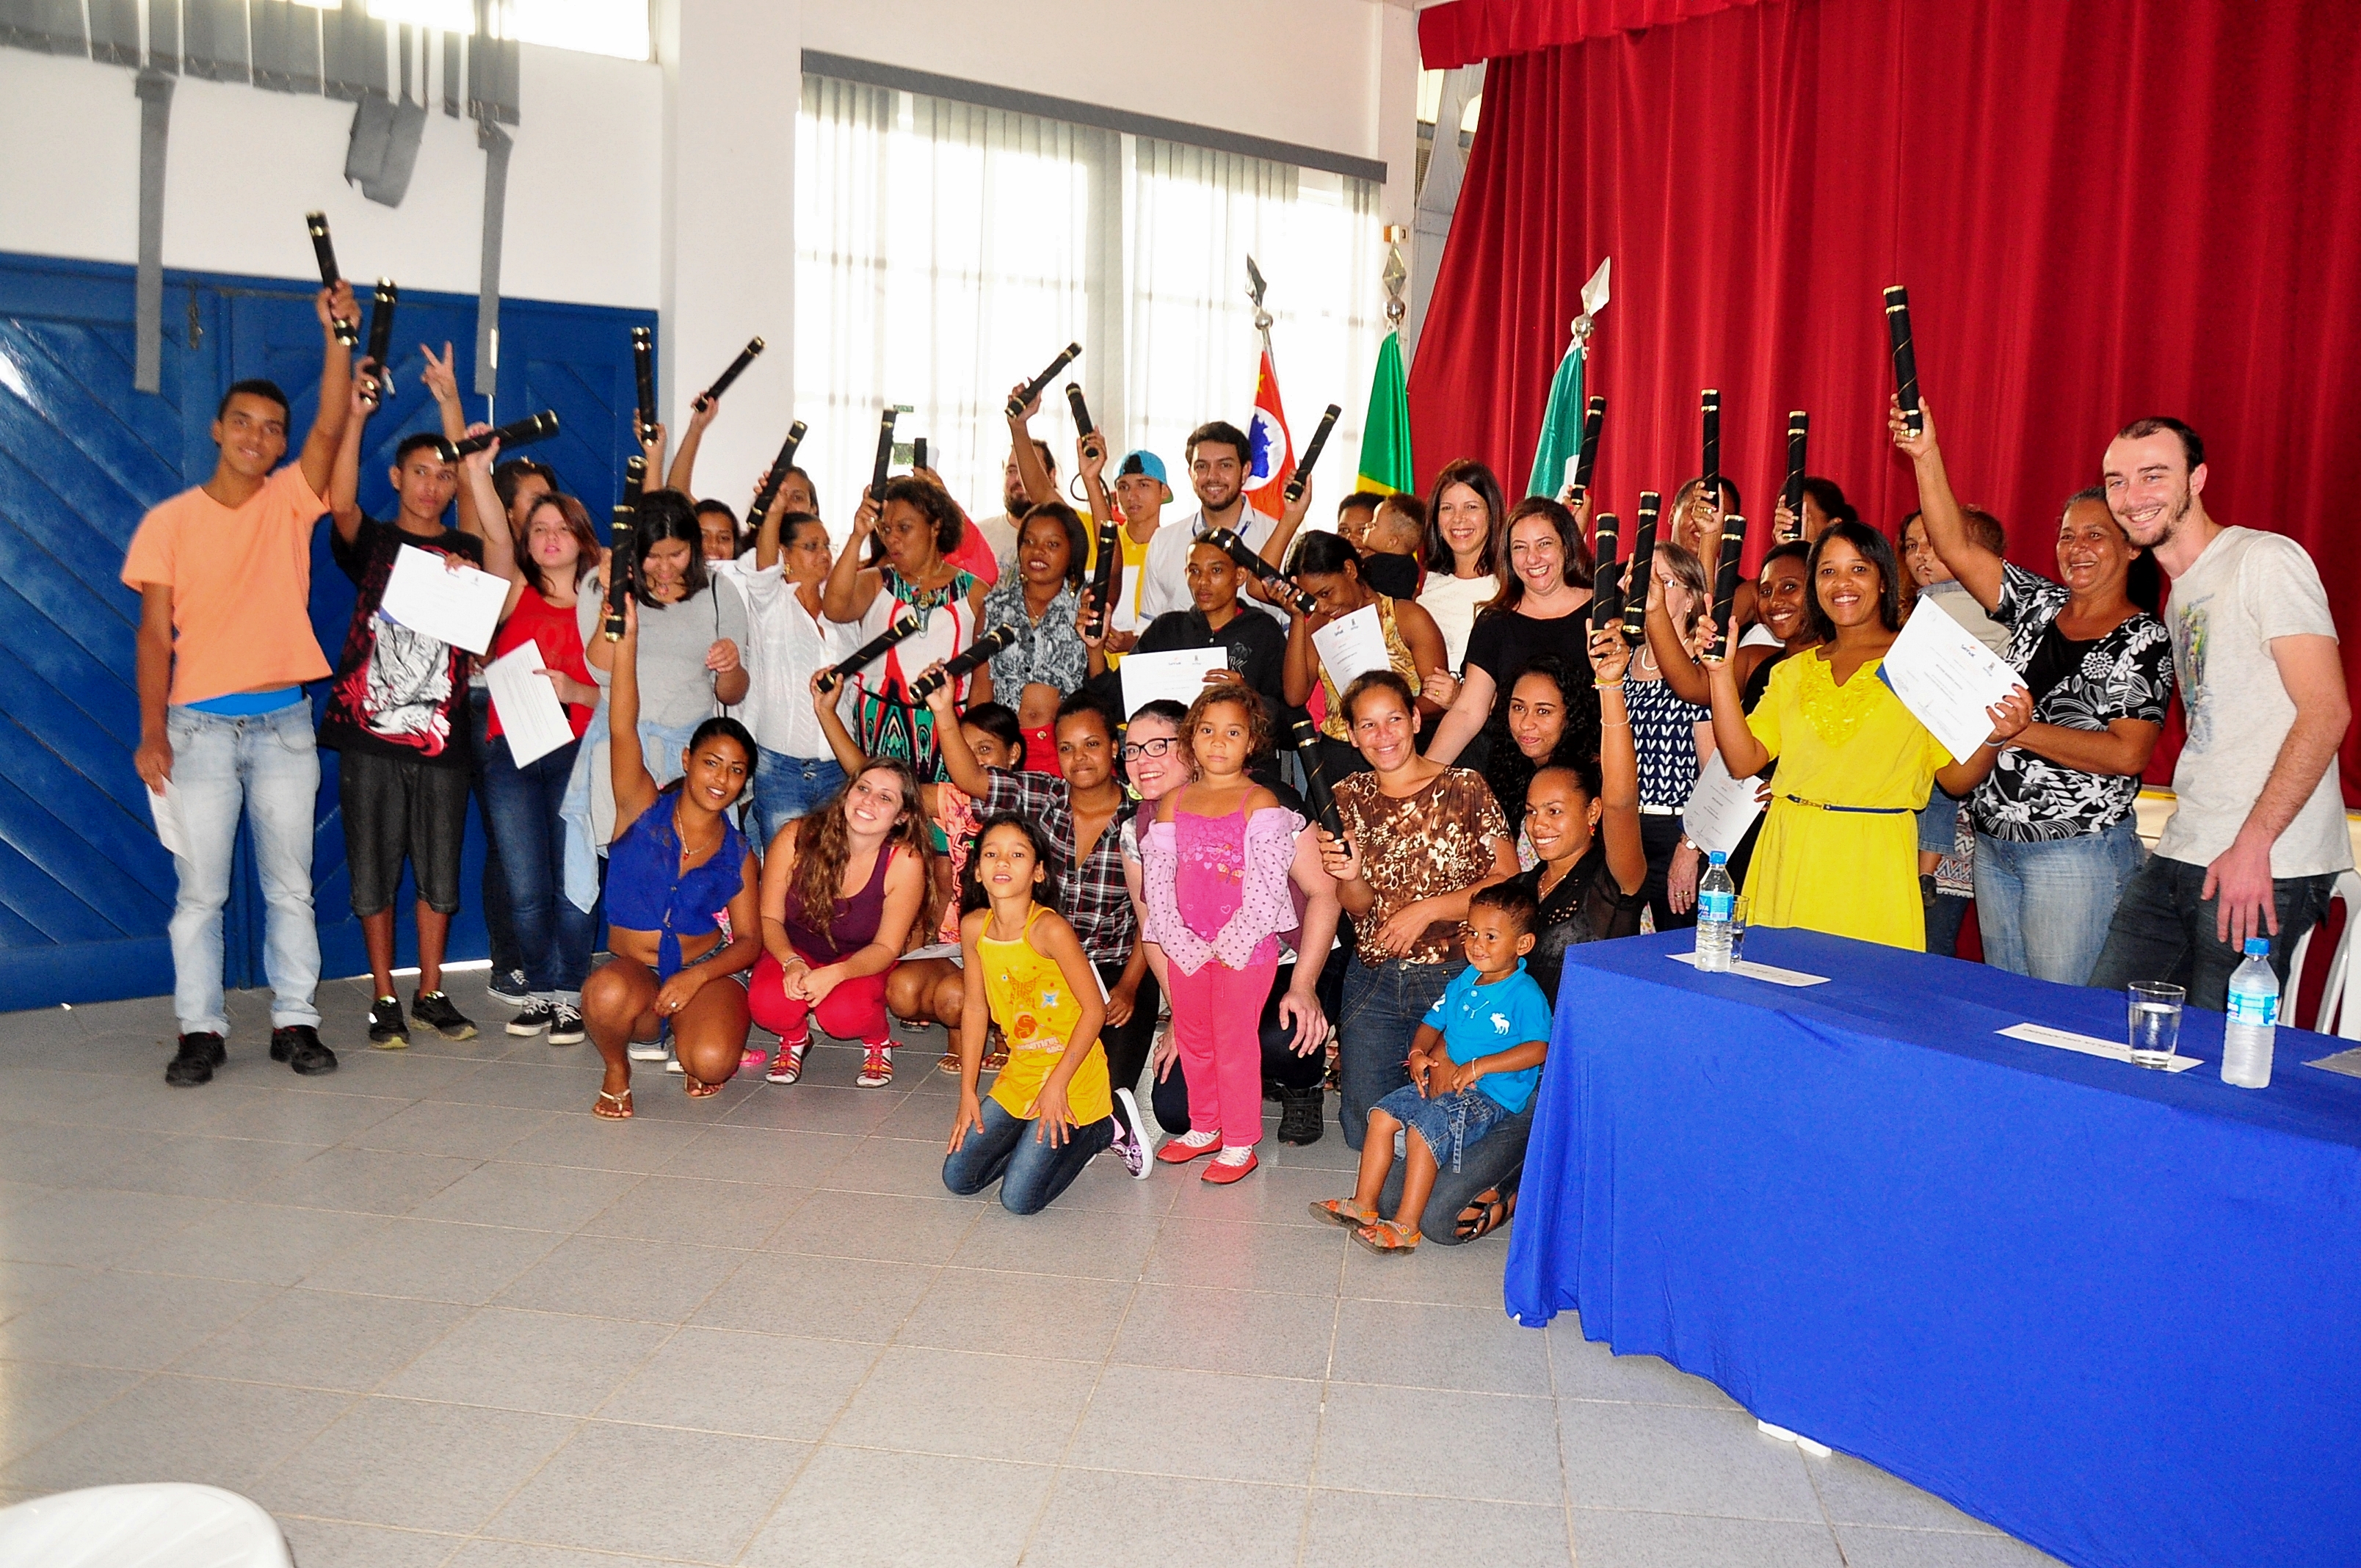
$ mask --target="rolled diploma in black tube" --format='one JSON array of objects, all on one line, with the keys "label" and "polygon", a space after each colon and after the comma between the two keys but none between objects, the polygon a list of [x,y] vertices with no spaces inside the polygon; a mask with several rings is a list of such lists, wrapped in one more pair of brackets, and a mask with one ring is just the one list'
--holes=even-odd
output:
[{"label": "rolled diploma in black tube", "polygon": [[1214,529],[1204,534],[1204,541],[1214,543],[1235,562],[1302,612],[1310,615],[1316,608],[1316,602],[1311,594],[1299,587],[1262,557],[1237,532],[1225,529]]},{"label": "rolled diploma in black tube", "polygon": [[1614,513],[1603,513],[1597,520],[1595,553],[1594,589],[1588,625],[1593,632],[1612,626],[1620,627],[1623,606],[1621,565],[1616,558],[1620,519]]},{"label": "rolled diploma in black tube", "polygon": [[1919,409],[1918,378],[1906,288],[1899,285],[1886,288],[1883,294],[1892,347],[1899,404],[1914,434],[1923,433],[1924,422]]},{"label": "rolled diploma in black tube", "polygon": [[1290,505],[1301,498],[1309,485],[1311,474],[1341,412],[1340,407],[1332,403],[1327,406],[1311,441],[1305,448],[1283,490],[1284,500]]},{"label": "rolled diploma in black tube", "polygon": [[694,400],[692,406],[695,411],[701,411],[714,400],[721,396],[764,348],[764,340],[758,335],[751,339],[719,378]]},{"label": "rolled diploma in black tube", "polygon": [[883,411],[869,495],[882,504],[893,452],[895,425],[897,418],[897,411],[890,406]]},{"label": "rolled diploma in black tube", "polygon": [[1015,625],[1004,624],[995,627],[980,636],[964,651],[944,662],[939,672],[924,672],[912,681],[908,688],[912,702],[922,702],[940,686],[963,677],[981,667],[998,652],[1012,645],[1017,640],[1018,630]]},{"label": "rolled diploma in black tube", "polygon": [[1701,393],[1702,461],[1700,472],[1706,483],[1707,500],[1718,509],[1720,499],[1720,392],[1709,388]]},{"label": "rolled diploma in black tube", "polygon": [[1804,478],[1806,475],[1809,414],[1804,411],[1792,411],[1789,416],[1787,429],[1787,466],[1783,499],[1800,530]]},{"label": "rolled diploma in black tube", "polygon": [[921,436],[913,438],[913,469],[923,469],[930,467],[928,438]]},{"label": "rolled diploma in black tube", "polygon": [[758,528],[784,484],[797,450],[807,431],[806,422],[796,421],[792,424],[774,462],[758,488],[748,515],[749,523]]},{"label": "rolled diploma in black tube", "polygon": [[1629,645],[1638,647],[1644,641],[1646,610],[1662,498],[1659,492],[1646,491],[1641,495],[1631,557],[1623,579],[1623,634]]},{"label": "rolled diploma in black tube", "polygon": [[1120,513],[1110,499],[1108,514],[1099,521],[1095,539],[1095,559],[1090,587],[1093,609],[1091,617],[1093,635],[1102,635],[1111,624],[1112,610],[1110,601],[1116,592],[1116,572],[1121,554],[1118,532],[1121,525]]},{"label": "rolled diploma in black tube", "polygon": [[1082,351],[1080,343],[1070,343],[1038,376],[1027,383],[1022,397],[1012,396],[1005,407],[1006,413],[1011,419],[1022,417],[1025,411]]},{"label": "rolled diploma in black tube", "polygon": [[[333,290],[342,276],[335,255],[326,218],[324,212],[313,212],[306,214],[306,223],[324,287]],[[334,333],[338,342],[349,347],[358,345],[359,335],[357,325],[337,317],[334,323]]]},{"label": "rolled diploma in black tube", "polygon": [[1577,452],[1575,488],[1581,494],[1587,495],[1591,484],[1607,402],[1604,395],[1596,395],[1587,399],[1581,440]]},{"label": "rolled diploma in black tube", "polygon": [[895,620],[882,633],[859,648],[845,660],[822,672],[822,692],[833,690],[844,679],[880,657],[895,645],[921,630],[927,622],[927,616],[912,613]]},{"label": "rolled diploma in black tube", "polygon": [[653,344],[651,331],[642,325],[631,328],[631,345],[636,392],[636,411],[638,422],[635,437],[643,438],[656,423],[656,399],[653,360]]},{"label": "rolled diploma in black tube", "polygon": [[1730,515],[1724,518],[1712,605],[1712,627],[1711,657],[1726,658],[1729,649],[1729,621],[1736,595],[1746,533],[1746,521],[1742,516]]},{"label": "rolled diploma in black tube", "polygon": [[375,403],[389,383],[387,364],[398,298],[398,288],[390,280],[380,280],[376,286],[369,323],[368,357],[378,366],[378,391],[368,400]]},{"label": "rolled diploma in black tube", "polygon": [[646,466],[643,456],[636,454],[627,459],[624,484],[624,503],[635,509],[644,492]]},{"label": "rolled diploma in black tube", "polygon": [[1312,806],[1315,821],[1321,828],[1342,840],[1344,828],[1330,782],[1326,779],[1321,758],[1320,737],[1308,718],[1297,718],[1291,725],[1291,739],[1305,773],[1307,802]]},{"label": "rolled diploma in black tube", "polygon": [[624,605],[630,590],[635,554],[636,508],[629,504],[617,504],[610,514],[610,550],[603,633],[609,642],[620,641],[626,629]]},{"label": "rolled diploma in black tube", "polygon": [[1078,383],[1069,381],[1064,389],[1079,436],[1087,437],[1094,429],[1082,391]]},{"label": "rolled diploma in black tube", "polygon": [[497,440],[504,451],[554,435],[559,431],[559,418],[554,410],[545,410],[529,417],[456,443],[443,442],[442,452],[446,461],[456,462],[459,458],[487,449]]}]

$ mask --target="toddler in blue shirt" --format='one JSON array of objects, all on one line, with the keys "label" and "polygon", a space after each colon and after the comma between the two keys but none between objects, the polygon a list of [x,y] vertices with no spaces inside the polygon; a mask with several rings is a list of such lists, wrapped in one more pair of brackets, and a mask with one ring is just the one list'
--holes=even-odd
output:
[{"label": "toddler in blue shirt", "polygon": [[[1515,883],[1485,887],[1472,896],[1462,944],[1469,967],[1453,979],[1418,1029],[1407,1058],[1411,1083],[1386,1096],[1369,1111],[1356,1190],[1352,1199],[1315,1201],[1313,1215],[1352,1229],[1357,1241],[1379,1255],[1401,1255],[1414,1249],[1421,1239],[1417,1225],[1441,1167],[1447,1161],[1455,1171],[1466,1148],[1531,1103],[1547,1047],[1552,1016],[1543,989],[1526,971],[1524,957],[1535,944],[1536,901],[1531,890]],[[1395,1219],[1383,1219],[1376,1206],[1391,1168],[1397,1134],[1403,1135],[1407,1168]]]}]

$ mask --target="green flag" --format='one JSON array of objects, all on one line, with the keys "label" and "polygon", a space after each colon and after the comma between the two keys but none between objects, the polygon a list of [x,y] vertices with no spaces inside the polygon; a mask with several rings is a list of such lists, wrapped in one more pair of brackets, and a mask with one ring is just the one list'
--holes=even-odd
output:
[{"label": "green flag", "polygon": [[1556,498],[1565,488],[1567,461],[1578,454],[1585,422],[1584,352],[1579,343],[1569,346],[1554,376],[1536,449],[1528,495]]},{"label": "green flag", "polygon": [[[1406,383],[1398,333],[1389,333],[1382,343],[1376,367],[1363,432],[1358,478],[1358,488],[1391,493],[1411,491],[1414,485]],[[1579,434],[1580,413],[1577,397],[1576,428]]]}]

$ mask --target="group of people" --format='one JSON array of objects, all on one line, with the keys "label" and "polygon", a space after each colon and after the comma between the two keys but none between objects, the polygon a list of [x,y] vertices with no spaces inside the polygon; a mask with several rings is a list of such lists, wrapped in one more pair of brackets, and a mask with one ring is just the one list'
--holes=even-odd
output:
[{"label": "group of people", "polygon": [[[390,523],[358,511],[358,457],[379,378],[332,331],[357,314],[344,286],[323,292],[321,411],[294,464],[279,389],[241,381],[222,402],[215,477],[144,520],[122,574],[142,594],[140,774],[179,796],[175,1084],[202,1084],[225,1058],[220,920],[240,805],[251,815],[269,909],[273,1058],[322,1072],[308,844],[319,768],[303,684],[330,674],[306,619],[310,532],[323,511],[359,597],[315,742],[339,749],[342,823],[374,980],[371,1042],[397,1047],[412,1025],[473,1033],[439,983],[471,788],[495,850],[494,991],[518,1006],[510,1032],[594,1043],[605,1065],[595,1113],[630,1118],[633,1061],[662,1062],[700,1098],[745,1071],[796,1084],[815,1028],[862,1048],[862,1086],[893,1080],[895,1020],[946,1026],[960,1091],[942,1179],[1034,1212],[1105,1153],[1135,1178],[1196,1162],[1215,1185],[1252,1173],[1270,1098],[1288,1142],[1319,1139],[1332,1084],[1359,1181],[1314,1210],[1385,1255],[1483,1235],[1511,1215],[1533,1099],[1569,946],[1693,923],[1703,860],[1681,816],[1706,767],[1756,780],[1768,809],[1731,858],[1752,919],[1945,952],[1972,896],[1988,962],[2072,984],[2177,978],[2215,1007],[2247,935],[2268,936],[2279,966],[2350,861],[2334,757],[2349,716],[2325,594],[2299,545],[2210,519],[2199,437],[2170,419],[2126,425],[2058,522],[2056,581],[2004,560],[1999,522],[1955,499],[1928,409],[1891,425],[1920,492],[1901,553],[1818,478],[1718,629],[1707,567],[1736,487],[1681,486],[1646,582],[1626,585],[1645,635],[1596,624],[1587,500],[1507,497],[1481,463],[1445,464],[1425,495],[1355,493],[1329,529],[1306,529],[1308,489],[1272,517],[1249,503],[1247,437],[1221,420],[1194,430],[1184,453],[1195,510],[1175,520],[1166,464],[1082,433],[1075,469],[1090,521],[1060,496],[1055,455],[1013,413],[1002,515],[975,519],[924,468],[862,494],[836,550],[805,473],[780,474],[758,519],[694,495],[696,452],[720,403],[704,400],[669,460],[662,426],[640,431],[650,474],[627,559],[613,559],[555,474],[493,449],[449,457],[466,425],[447,356],[427,357],[441,426],[399,444]],[[533,645],[575,739],[519,763],[467,653],[384,616],[386,583],[405,547],[508,580],[493,658]],[[1982,634],[2022,679],[1968,761],[1955,761],[1877,675],[1916,597]],[[2177,680],[2190,719],[2173,825],[2151,857],[2134,834],[2132,806]],[[1187,701],[1123,702],[1127,656],[1217,648],[1224,658]],[[394,896],[405,861],[414,876],[420,980],[407,1013],[393,988]],[[1329,670],[1323,629],[1369,611],[1384,664]],[[854,649],[899,628],[888,651],[838,676]],[[2156,613],[2155,568],[2174,580],[2169,628]],[[1102,573],[1096,523],[1120,548]]]}]

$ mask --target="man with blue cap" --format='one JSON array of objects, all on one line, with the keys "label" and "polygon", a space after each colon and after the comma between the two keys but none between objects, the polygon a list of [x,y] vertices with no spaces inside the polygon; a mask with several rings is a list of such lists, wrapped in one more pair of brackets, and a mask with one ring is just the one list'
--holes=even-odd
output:
[{"label": "man with blue cap", "polygon": [[1113,658],[1130,651],[1151,617],[1142,612],[1142,590],[1147,579],[1149,547],[1160,526],[1162,509],[1174,499],[1162,459],[1148,450],[1134,450],[1121,459],[1111,489],[1125,523],[1117,535],[1122,552],[1123,579],[1110,619],[1106,650]]}]

